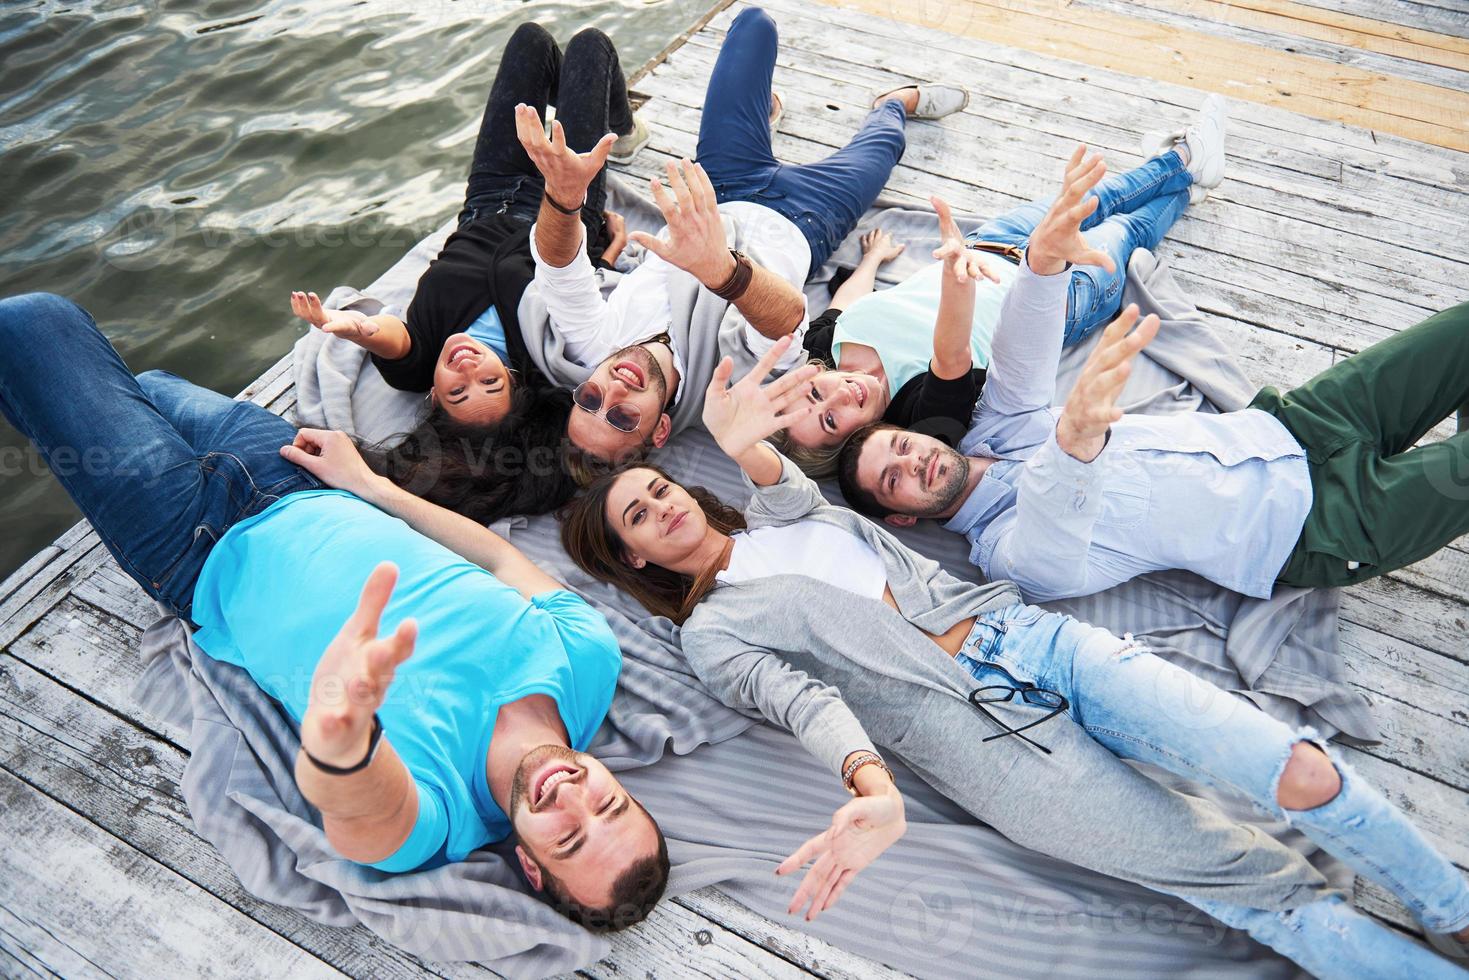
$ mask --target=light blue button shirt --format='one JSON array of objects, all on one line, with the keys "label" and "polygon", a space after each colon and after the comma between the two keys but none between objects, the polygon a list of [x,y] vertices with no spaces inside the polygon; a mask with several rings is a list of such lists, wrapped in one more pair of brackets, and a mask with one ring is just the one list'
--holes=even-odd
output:
[{"label": "light blue button shirt", "polygon": [[988,578],[1013,580],[1032,602],[1090,594],[1152,571],[1183,568],[1245,595],[1267,598],[1299,535],[1312,503],[1312,489],[1304,450],[1284,426],[1270,414],[1252,409],[1224,414],[1128,415],[1114,425],[1105,449],[1091,463],[1083,463],[1062,452],[1054,437],[1058,413],[1051,405],[1065,317],[1068,273],[1042,278],[1025,267],[1008,297],[995,337],[992,366],[969,433],[957,448],[966,455],[996,459],[947,526],[972,542],[971,560]]}]

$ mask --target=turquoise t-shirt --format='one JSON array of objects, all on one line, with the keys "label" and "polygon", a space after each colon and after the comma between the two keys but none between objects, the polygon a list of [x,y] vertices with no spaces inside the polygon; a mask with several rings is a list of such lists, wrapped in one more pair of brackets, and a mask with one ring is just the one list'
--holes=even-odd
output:
[{"label": "turquoise t-shirt", "polygon": [[[943,263],[937,261],[897,285],[871,293],[852,304],[839,316],[832,334],[831,350],[834,363],[840,363],[841,343],[849,341],[875,348],[888,378],[890,397],[895,397],[906,383],[927,370],[933,355],[933,339],[942,285]],[[977,284],[971,335],[971,348],[975,367],[988,368],[993,337],[1003,301],[1017,275],[1019,266],[998,256],[989,256],[986,263],[998,275],[999,283],[982,280]]]},{"label": "turquoise t-shirt", "polygon": [[379,714],[385,734],[415,780],[419,798],[418,820],[403,847],[375,866],[390,871],[411,870],[436,857],[457,861],[479,846],[510,836],[510,821],[489,794],[486,770],[487,752],[499,706],[535,693],[554,698],[574,749],[584,750],[606,716],[621,666],[620,648],[604,617],[575,594],[560,589],[526,600],[518,591],[382,511],[346,492],[323,490],[292,494],[226,532],[205,562],[194,593],[195,642],[211,657],[242,667],[299,722],[306,710],[312,676],[323,652],[356,607],[365,578],[380,561],[393,561],[400,577],[381,621],[381,635],[387,635],[406,617],[418,620],[418,637],[413,655],[399,668]]},{"label": "turquoise t-shirt", "polygon": [[475,339],[488,346],[497,353],[501,360],[508,363],[508,345],[503,325],[495,306],[492,304],[466,328],[465,332]]}]

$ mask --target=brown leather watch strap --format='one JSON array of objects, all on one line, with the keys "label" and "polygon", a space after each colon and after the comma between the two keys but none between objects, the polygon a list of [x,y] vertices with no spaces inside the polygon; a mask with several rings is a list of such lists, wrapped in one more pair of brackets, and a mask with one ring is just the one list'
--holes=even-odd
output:
[{"label": "brown leather watch strap", "polygon": [[735,267],[728,280],[722,285],[711,290],[718,296],[728,302],[734,302],[746,292],[753,279],[753,264],[749,258],[738,250],[731,250],[731,254],[735,260]]}]

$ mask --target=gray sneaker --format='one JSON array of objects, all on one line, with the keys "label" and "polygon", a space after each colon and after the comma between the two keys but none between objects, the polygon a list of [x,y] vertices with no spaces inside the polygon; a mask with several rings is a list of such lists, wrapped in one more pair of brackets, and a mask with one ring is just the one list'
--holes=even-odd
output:
[{"label": "gray sneaker", "polygon": [[629,134],[618,137],[609,154],[609,161],[622,165],[631,164],[637,153],[651,141],[651,131],[638,112],[633,112],[633,130]]},{"label": "gray sneaker", "polygon": [[1167,131],[1158,130],[1146,132],[1141,136],[1140,147],[1143,157],[1150,159],[1167,153],[1181,143],[1186,145],[1189,158],[1187,169],[1195,179],[1190,188],[1190,204],[1195,205],[1206,199],[1210,190],[1220,185],[1223,181],[1225,166],[1224,138],[1227,125],[1227,103],[1223,96],[1214,94],[1207,97],[1193,123],[1186,129]]},{"label": "gray sneaker", "polygon": [[879,105],[885,100],[899,92],[909,88],[916,88],[918,92],[917,108],[908,116],[913,119],[924,120],[934,120],[963,110],[969,104],[970,94],[963,86],[949,84],[915,84],[898,87],[876,94],[871,102],[873,106]]}]

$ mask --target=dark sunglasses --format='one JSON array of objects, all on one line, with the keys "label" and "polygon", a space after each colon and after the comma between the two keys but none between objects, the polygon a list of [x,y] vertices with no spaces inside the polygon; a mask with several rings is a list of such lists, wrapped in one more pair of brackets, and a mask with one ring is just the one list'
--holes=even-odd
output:
[{"label": "dark sunglasses", "polygon": [[594,415],[599,415],[610,426],[624,433],[633,433],[637,431],[641,418],[641,410],[635,405],[624,402],[608,408],[604,414],[601,411],[605,398],[605,393],[601,386],[594,381],[588,380],[577,386],[573,392],[574,404],[582,410]]},{"label": "dark sunglasses", "polygon": [[[986,743],[1012,734],[1046,754],[1052,751],[1020,733],[1050,720],[1069,708],[1069,701],[1060,693],[1040,688],[1027,682],[1019,681],[1003,668],[993,662],[983,665],[999,673],[1012,682],[1010,686],[1002,685],[991,685],[978,688],[970,692],[968,699],[976,708],[1003,731],[997,734],[985,737],[981,741]],[[1018,694],[1024,704],[1049,709],[1045,715],[1033,721],[1012,729],[993,714],[984,708],[985,704],[1011,702]]]}]

